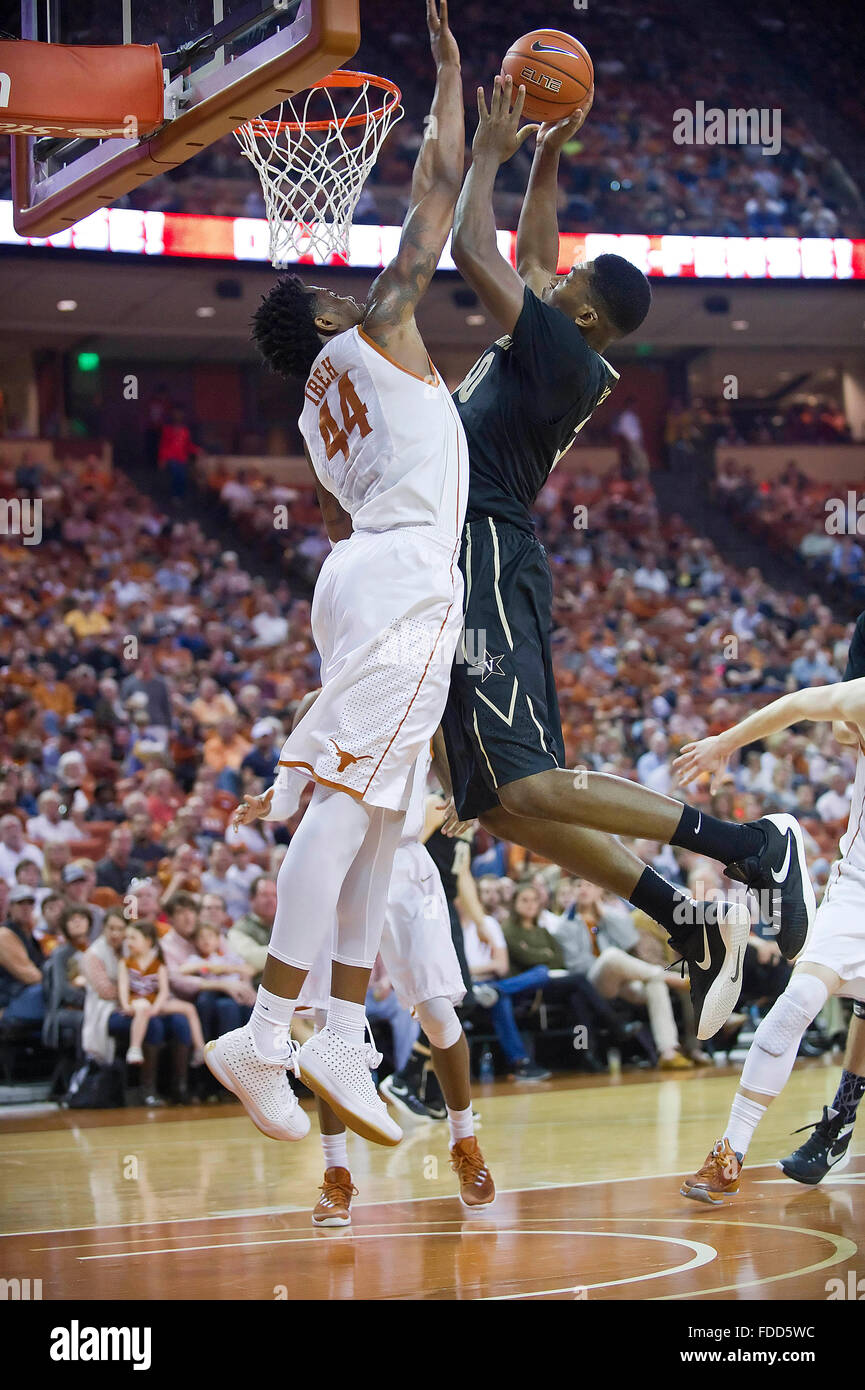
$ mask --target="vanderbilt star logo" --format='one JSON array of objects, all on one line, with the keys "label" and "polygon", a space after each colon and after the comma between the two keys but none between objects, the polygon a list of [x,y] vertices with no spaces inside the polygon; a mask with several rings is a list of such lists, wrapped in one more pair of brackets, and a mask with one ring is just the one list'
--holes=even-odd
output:
[{"label": "vanderbilt star logo", "polygon": [[330,741],[337,753],[339,758],[339,764],[338,769],[339,773],[343,773],[350,766],[362,760],[370,760],[372,755],[355,755],[349,752],[342,750],[331,737]]},{"label": "vanderbilt star logo", "polygon": [[484,683],[489,676],[494,675],[505,675],[501,663],[503,659],[503,654],[493,656],[485,649],[483,656],[479,664],[481,683]]}]

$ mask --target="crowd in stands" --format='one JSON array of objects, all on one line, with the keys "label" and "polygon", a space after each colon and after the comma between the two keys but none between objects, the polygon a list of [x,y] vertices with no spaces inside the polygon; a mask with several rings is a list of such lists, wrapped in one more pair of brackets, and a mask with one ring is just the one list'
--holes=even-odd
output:
[{"label": "crowd in stands", "polygon": [[[549,0],[525,0],[517,17],[482,0],[470,0],[452,19],[461,44],[467,110],[474,110],[476,86],[490,82],[517,33],[551,25],[578,32],[594,56],[597,93],[591,119],[566,152],[560,179],[561,229],[575,231],[770,236],[861,236],[865,230],[865,204],[860,186],[832,145],[835,102],[843,80],[823,94],[822,140],[816,137],[812,93],[799,71],[786,67],[782,48],[771,57],[761,49],[762,37],[723,11],[701,12],[679,0],[650,0],[637,8],[608,4],[598,17],[589,9],[551,13]],[[402,223],[411,173],[431,95],[432,75],[421,13],[415,0],[364,8],[362,46],[351,66],[391,77],[402,87],[406,116],[389,138],[363,194],[355,220],[362,223]],[[257,176],[230,135],[168,175],[148,181],[120,204],[158,210],[263,217],[264,207]],[[673,138],[676,110],[694,110],[698,98],[708,108],[763,108],[782,112],[780,148],[769,157],[755,144],[676,144]],[[197,31],[196,11],[166,7],[148,14],[151,30],[141,40],[158,40],[163,53],[170,53]],[[495,204],[500,225],[515,228],[531,156],[526,148],[511,161],[501,176]],[[71,36],[79,42],[104,42],[115,29],[104,4],[88,7]],[[825,27],[808,12],[809,74],[821,70],[819,51]],[[841,75],[848,60],[851,93],[857,91],[858,69],[832,35],[832,72]],[[8,153],[2,149],[1,183],[8,185]]]},{"label": "crowd in stands", "polygon": [[739,519],[772,550],[795,555],[840,596],[865,603],[865,504],[862,493],[842,482],[829,482],[809,477],[791,460],[779,476],[765,480],[755,480],[752,469],[731,459],[718,463],[713,489],[720,505]]},{"label": "crowd in stands", "polygon": [[[270,590],[182,510],[137,493],[125,475],[94,457],[13,468],[0,454],[0,494],[42,499],[42,541],[37,550],[4,536],[0,553],[0,1042],[34,1037],[103,1063],[126,1057],[149,1104],[167,1089],[182,1100],[200,1080],[201,1043],[246,1018],[265,957],[276,904],[276,873],[294,825],[228,827],[241,794],[268,786],[297,702],[318,683],[318,661],[309,629],[309,603],[284,581]],[[802,598],[774,589],[754,569],[741,574],[676,516],[661,516],[647,477],[555,472],[538,502],[537,525],[554,571],[556,668],[569,766],[610,771],[674,793],[669,764],[683,742],[732,724],[744,707],[796,686],[840,678],[851,628],[814,595]],[[518,1027],[558,1011],[569,1029],[584,1024],[589,1042],[568,1055],[580,1066],[604,1066],[610,1046],[671,1066],[706,1060],[689,1024],[687,996],[668,973],[664,935],[618,903],[478,831],[472,865],[484,910],[463,910],[467,952],[507,1064],[527,1060]],[[721,792],[690,788],[693,804],[739,819],[790,809],[803,819],[815,884],[824,882],[850,802],[852,756],[820,724],[782,735],[745,754]],[[715,867],[677,850],[642,843],[637,850],[667,875],[703,896],[734,887],[719,881]],[[782,988],[786,968],[756,924],[743,1002],[762,1009]],[[294,546],[304,550],[311,581],[325,552],[310,492],[286,497]]]}]

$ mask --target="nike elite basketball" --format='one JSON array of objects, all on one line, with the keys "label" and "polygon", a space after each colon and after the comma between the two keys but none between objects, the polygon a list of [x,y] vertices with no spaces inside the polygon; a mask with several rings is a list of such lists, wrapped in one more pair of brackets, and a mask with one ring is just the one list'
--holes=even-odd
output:
[{"label": "nike elite basketball", "polygon": [[523,113],[531,121],[554,122],[573,114],[592,88],[594,77],[592,60],[587,50],[578,40],[563,32],[550,29],[540,29],[523,36],[512,45],[502,62],[502,74],[512,76],[515,89],[522,85],[527,89]]}]

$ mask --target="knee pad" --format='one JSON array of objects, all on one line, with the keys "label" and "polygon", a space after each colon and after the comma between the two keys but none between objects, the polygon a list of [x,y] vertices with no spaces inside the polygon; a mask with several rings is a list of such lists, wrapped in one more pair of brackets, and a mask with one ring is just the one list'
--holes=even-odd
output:
[{"label": "knee pad", "polygon": [[754,1040],[756,1046],[772,1056],[780,1056],[796,1043],[824,1005],[828,996],[827,987],[815,976],[800,973],[793,977],[787,987],[758,1027]]},{"label": "knee pad", "polygon": [[462,1027],[451,1002],[444,997],[435,997],[416,1005],[416,1012],[419,1022],[431,1045],[441,1050],[446,1050],[458,1042],[462,1032]]},{"label": "knee pad", "polygon": [[315,1033],[321,1032],[327,1024],[327,1010],[317,1008],[313,1011],[314,1029]]}]

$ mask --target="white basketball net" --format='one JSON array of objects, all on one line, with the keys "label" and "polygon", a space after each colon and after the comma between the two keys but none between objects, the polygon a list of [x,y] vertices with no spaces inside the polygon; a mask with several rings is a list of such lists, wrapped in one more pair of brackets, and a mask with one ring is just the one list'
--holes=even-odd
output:
[{"label": "white basketball net", "polygon": [[[234,132],[242,151],[258,171],[270,230],[270,259],[275,267],[282,268],[311,251],[325,260],[335,253],[347,258],[349,233],[360,194],[388,131],[403,115],[398,88],[381,90],[365,75],[348,107],[338,112],[328,81],[309,90],[304,96],[282,102],[277,121],[250,120]],[[310,103],[316,98],[320,109],[315,119],[309,113]],[[321,118],[322,100],[331,113]],[[344,91],[348,84],[342,81],[333,90]]]}]

